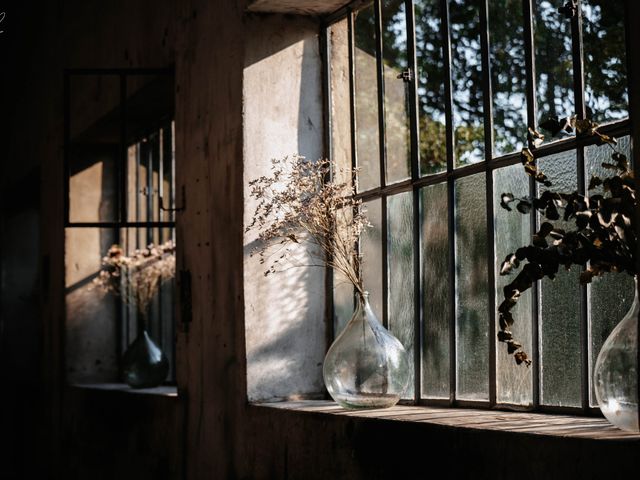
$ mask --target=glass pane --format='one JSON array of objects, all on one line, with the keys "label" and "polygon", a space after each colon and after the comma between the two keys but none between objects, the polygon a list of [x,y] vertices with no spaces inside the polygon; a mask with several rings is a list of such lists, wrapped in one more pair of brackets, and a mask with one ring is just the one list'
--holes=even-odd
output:
[{"label": "glass pane", "polygon": [[355,52],[355,92],[357,164],[360,169],[358,177],[358,191],[365,191],[380,185],[379,118],[375,39],[375,18],[373,6],[357,11],[354,24]]},{"label": "glass pane", "polygon": [[128,160],[127,175],[128,187],[127,196],[129,221],[173,221],[175,212],[160,211],[161,198],[165,209],[175,208],[175,162],[173,132],[173,122],[163,124],[162,128],[151,132],[146,136],[128,147]]},{"label": "glass pane", "polygon": [[[387,205],[388,211],[388,325],[390,330],[403,344],[408,354],[410,370],[414,371],[414,287],[413,264],[414,259],[413,250],[414,246],[413,231],[413,192],[409,191],[388,197]],[[414,387],[413,376],[403,398],[414,398]]]},{"label": "glass pane", "polygon": [[[613,329],[630,309],[634,294],[634,285],[633,278],[625,274],[615,274],[611,273],[601,277],[595,277],[589,287],[589,337],[590,381],[597,356],[604,342]],[[604,178],[611,176],[612,172],[602,167],[602,162],[610,162],[612,150],[608,145],[598,146],[593,145],[585,148],[585,168],[587,181],[594,175]],[[619,150],[630,158],[630,137],[626,136],[618,139]],[[590,396],[590,404],[597,407],[597,403],[591,385]],[[590,191],[590,194],[600,193],[603,187]]]},{"label": "glass pane", "polygon": [[456,166],[484,161],[483,93],[482,88],[482,76],[479,13],[477,3],[464,0],[450,0],[450,25],[452,58],[451,73],[453,101],[453,118],[455,142],[455,152]]},{"label": "glass pane", "polygon": [[118,370],[117,346],[118,318],[119,305],[113,296],[93,287],[92,280],[97,277],[101,267],[101,259],[112,244],[117,243],[117,233],[112,229],[84,228],[66,228],[65,233],[65,298],[66,318],[65,357],[66,375],[69,383],[110,383],[119,381]]},{"label": "glass pane", "polygon": [[170,75],[129,75],[127,79],[127,136],[128,156],[127,179],[127,217],[129,221],[173,221],[173,213],[160,211],[161,198],[165,208],[175,208],[176,195],[174,177],[175,168],[173,132],[173,81]]},{"label": "glass pane", "polygon": [[422,350],[422,396],[429,398],[449,398],[450,390],[450,342],[449,301],[451,293],[449,289],[449,244],[447,183],[442,183],[423,188],[421,192],[421,215],[422,255],[421,264],[423,327]]},{"label": "glass pane", "polygon": [[[574,104],[572,59],[571,22],[564,15],[558,12],[558,8],[563,6],[565,0],[536,0],[535,4],[534,33],[535,44],[536,84],[538,115],[538,123],[555,116],[561,117],[572,116],[575,112]],[[551,136],[546,134],[546,141],[551,140]]]},{"label": "glass pane", "polygon": [[456,338],[457,398],[471,400],[487,400],[489,395],[489,315],[488,300],[489,292],[487,264],[486,195],[485,174],[481,173],[456,180],[455,195],[456,294]]},{"label": "glass pane", "polygon": [[383,313],[382,304],[383,300],[382,279],[382,220],[381,199],[375,199],[362,204],[366,210],[369,221],[372,225],[363,232],[360,242],[360,251],[362,255],[362,271],[364,287],[370,294],[370,303],[374,312],[381,322],[383,321],[382,315]]},{"label": "glass pane", "polygon": [[[581,299],[579,279],[581,268],[575,265],[569,272],[561,268],[554,280],[545,277],[540,283],[539,311],[540,315],[539,327],[540,349],[540,396],[542,404],[558,406],[581,406],[581,364],[580,325]],[[576,151],[567,151],[539,159],[539,166],[553,183],[552,190],[562,192],[574,192],[577,188]],[[572,228],[572,224],[559,221],[553,223],[561,228]],[[539,193],[544,191],[545,187],[539,187]]]},{"label": "glass pane", "polygon": [[410,130],[409,119],[409,84],[402,79],[402,72],[408,67],[407,58],[407,39],[405,3],[394,0],[383,0],[382,6],[383,57],[384,69],[384,89],[386,160],[386,178],[388,183],[399,181],[409,178],[411,174]]},{"label": "glass pane", "polygon": [[[333,269],[333,287],[334,331],[334,339],[338,336],[344,327],[351,318],[354,312],[355,304],[353,284],[348,280],[346,276],[336,269]],[[339,229],[352,219],[352,213],[350,209],[340,209],[337,218],[337,224]]]},{"label": "glass pane", "polygon": [[625,23],[625,10],[624,5],[608,0],[582,0],[581,5],[583,16],[583,35],[585,83],[585,99],[587,107],[587,116],[600,123],[628,117],[628,100],[626,62]]},{"label": "glass pane", "polygon": [[68,158],[69,164],[69,218],[71,222],[117,222],[119,218],[118,182],[121,134],[120,127],[120,81],[118,75],[70,75],[69,80],[69,114],[70,146]]},{"label": "glass pane", "polygon": [[[170,365],[170,371],[166,380],[171,381],[175,380],[174,364],[174,337],[176,290],[175,278],[162,284],[150,304],[147,322],[147,330],[150,337],[166,355]],[[150,242],[156,245],[175,240],[175,228],[122,228],[120,235],[120,244],[127,255],[131,255],[135,250],[145,248]],[[121,343],[123,351],[136,339],[140,325],[137,310],[134,305],[123,305],[121,317],[123,326],[122,330]],[[139,243],[139,238],[148,238],[153,241],[143,244]]]},{"label": "glass pane", "polygon": [[422,175],[436,173],[446,170],[446,131],[445,108],[445,73],[442,42],[439,0],[414,0],[417,73],[417,83],[419,107],[420,157]]},{"label": "glass pane", "polygon": [[521,0],[493,0],[489,2],[490,52],[492,78],[494,135],[493,156],[495,157],[520,150],[527,137],[526,75],[525,62],[524,39],[524,24]]},{"label": "glass pane", "polygon": [[[530,216],[521,214],[515,210],[507,211],[499,206],[502,193],[511,193],[517,197],[529,196],[529,178],[521,165],[517,164],[494,171],[494,209],[496,304],[496,308],[504,301],[503,288],[515,278],[515,272],[508,276],[500,276],[500,266],[505,257],[519,248],[531,244]],[[506,344],[496,342],[496,388],[497,402],[510,404],[529,405],[533,399],[533,369],[515,363],[513,356],[508,354]],[[521,295],[517,304],[512,310],[515,322],[511,329],[516,340],[522,343],[526,352],[532,354],[532,293],[530,289]],[[496,331],[499,331],[498,315],[496,310]]]},{"label": "glass pane", "polygon": [[349,54],[348,31],[348,22],[346,18],[329,27],[330,49],[330,86],[331,108],[331,148],[330,157],[338,167],[332,174],[337,175],[337,181],[346,181],[343,175],[350,171],[352,164],[352,158],[351,119],[351,103]]}]

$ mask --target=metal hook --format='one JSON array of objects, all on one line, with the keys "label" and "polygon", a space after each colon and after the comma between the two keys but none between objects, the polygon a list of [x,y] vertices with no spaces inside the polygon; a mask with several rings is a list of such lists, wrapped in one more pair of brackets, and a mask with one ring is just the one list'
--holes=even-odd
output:
[{"label": "metal hook", "polygon": [[164,212],[177,212],[184,211],[186,207],[186,199],[185,186],[183,185],[181,189],[182,195],[182,207],[168,208],[164,206],[164,200],[162,196],[159,197],[159,209]]}]

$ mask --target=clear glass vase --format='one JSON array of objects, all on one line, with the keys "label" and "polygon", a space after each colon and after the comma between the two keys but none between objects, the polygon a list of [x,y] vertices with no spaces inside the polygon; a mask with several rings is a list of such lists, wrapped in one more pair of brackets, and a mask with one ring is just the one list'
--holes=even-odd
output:
[{"label": "clear glass vase", "polygon": [[155,387],[161,384],[166,380],[169,370],[169,363],[165,355],[149,336],[147,330],[143,328],[134,341],[127,349],[123,356],[122,362],[124,381],[133,388],[150,388]]},{"label": "clear glass vase", "polygon": [[611,333],[605,342],[597,358],[594,370],[594,382],[596,398],[602,412],[610,423],[625,431],[640,432],[638,412],[637,341],[638,315],[640,308],[637,291],[637,277],[634,301],[629,311]]},{"label": "clear glass vase", "polygon": [[396,404],[407,387],[411,375],[406,351],[400,341],[383,327],[371,309],[367,293],[358,296],[356,309],[351,319],[331,346],[324,360],[323,373],[325,385],[330,395],[337,403],[346,408],[386,408]]}]

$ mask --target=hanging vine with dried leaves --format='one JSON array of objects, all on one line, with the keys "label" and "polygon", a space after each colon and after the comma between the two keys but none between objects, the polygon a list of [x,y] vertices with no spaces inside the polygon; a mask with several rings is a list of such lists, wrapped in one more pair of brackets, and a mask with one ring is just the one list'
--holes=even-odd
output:
[{"label": "hanging vine with dried leaves", "polygon": [[[609,272],[623,272],[636,276],[636,233],[635,229],[636,185],[627,157],[617,148],[617,139],[599,132],[599,126],[590,120],[572,117],[563,119],[554,118],[545,122],[540,126],[554,135],[575,133],[577,137],[595,137],[597,145],[610,145],[612,152],[611,161],[601,164],[613,174],[605,179],[593,175],[587,188],[591,194],[583,195],[577,192],[563,193],[546,190],[538,197],[528,197],[516,198],[512,193],[502,193],[500,207],[512,211],[512,204],[522,214],[539,213],[548,220],[541,223],[538,231],[533,235],[532,244],[520,248],[506,257],[501,266],[500,275],[512,274],[524,264],[515,278],[503,288],[504,299],[498,308],[499,324],[498,340],[507,344],[508,353],[513,354],[516,363],[530,365],[531,361],[523,347],[513,336],[511,328],[515,320],[511,312],[522,293],[528,289],[537,281],[546,277],[553,279],[561,267],[569,270],[574,264],[583,268],[580,278],[580,284],[589,284],[594,277]],[[529,139],[534,151],[527,148],[522,149],[520,157],[526,173],[547,187],[553,187],[552,183],[536,165],[535,149],[542,144],[545,136],[530,128]],[[568,230],[555,226],[552,222],[561,220],[575,223],[575,229]]]}]

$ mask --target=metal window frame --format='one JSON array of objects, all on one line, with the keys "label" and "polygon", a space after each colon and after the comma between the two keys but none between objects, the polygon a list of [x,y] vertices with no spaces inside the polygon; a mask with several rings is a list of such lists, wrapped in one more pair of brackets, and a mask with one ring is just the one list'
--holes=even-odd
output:
[{"label": "metal window frame", "polygon": [[[348,33],[352,166],[357,166],[356,126],[355,115],[354,15],[361,8],[374,5],[376,32],[376,64],[377,68],[380,156],[380,186],[356,194],[361,201],[380,199],[382,207],[383,324],[388,325],[388,304],[387,197],[404,192],[413,191],[414,289],[414,357],[415,361],[414,398],[401,403],[506,409],[516,408],[559,413],[577,413],[587,415],[601,415],[600,410],[589,405],[588,291],[586,286],[581,286],[580,339],[582,361],[581,382],[581,407],[543,406],[540,401],[539,289],[537,281],[532,288],[532,335],[533,381],[532,404],[528,406],[498,403],[496,393],[496,311],[495,294],[493,172],[498,169],[520,163],[519,151],[493,158],[493,105],[490,52],[489,0],[475,0],[480,17],[480,32],[484,126],[485,161],[455,168],[451,60],[451,41],[449,14],[450,0],[439,0],[445,87],[445,108],[447,164],[445,172],[420,176],[417,76],[413,75],[409,85],[411,165],[411,178],[389,184],[386,180],[386,162],[382,28],[382,0],[357,0],[325,18],[322,27],[325,36],[331,25],[346,18]],[[455,248],[455,180],[483,172],[485,176],[487,219],[487,255],[489,298],[489,399],[485,401],[456,400],[456,359]],[[420,191],[423,187],[437,184],[447,184],[449,247],[449,290],[450,390],[448,400],[430,399],[421,397],[422,338],[423,330],[420,266],[422,260],[420,226]],[[527,127],[537,129],[537,107],[534,32],[535,0],[522,0],[523,26],[525,56]],[[571,20],[574,101],[579,118],[585,118],[584,77],[581,1],[577,0],[578,13]],[[576,151],[579,192],[585,192],[584,147],[595,144],[595,139],[571,137],[546,143],[536,149],[536,156],[540,158],[566,151]],[[416,72],[415,24],[413,0],[404,0],[407,23],[407,56],[411,71]],[[599,130],[609,136],[631,135],[631,120],[627,118],[603,125]],[[329,72],[330,43],[325,41],[325,71]],[[331,79],[328,73],[324,78],[325,95],[331,95]],[[531,215],[531,232],[537,231],[537,215]],[[529,194],[535,194],[537,186],[530,178]],[[325,103],[326,115],[330,117],[330,103]],[[627,16],[625,29],[630,28]]]},{"label": "metal window frame", "polygon": [[[160,233],[164,229],[172,229],[174,240],[176,224],[174,211],[169,211],[169,221],[150,221],[153,209],[152,196],[148,197],[146,204],[147,221],[139,221],[139,199],[136,195],[135,220],[129,221],[128,194],[128,149],[130,145],[127,139],[127,76],[162,75],[175,77],[174,67],[168,68],[66,68],[63,73],[63,105],[64,115],[63,132],[64,136],[63,157],[63,185],[64,229],[73,228],[88,228],[109,229],[113,231],[118,242],[122,241],[121,237],[123,229],[128,232],[129,228],[146,229],[147,244],[156,228]],[[71,79],[75,76],[99,76],[117,76],[119,83],[119,105],[120,109],[119,158],[116,174],[118,219],[114,221],[76,222],[70,220],[70,157],[72,149],[71,128]],[[120,373],[123,350],[123,339],[129,344],[130,312],[126,305],[122,304],[117,308],[116,345],[116,356]],[[158,132],[167,124],[172,125],[173,118],[162,117],[152,124],[143,133],[139,133],[136,142],[154,132]],[[169,385],[176,385],[176,372],[175,341],[167,347],[172,351],[171,377],[163,383]],[[171,206],[175,204],[175,161],[172,142],[172,182],[170,189]],[[147,188],[153,188],[153,168],[149,168],[146,182]],[[164,349],[162,318],[159,318],[159,341]],[[162,160],[159,158],[159,181],[162,182]],[[160,153],[164,147],[162,138],[159,134],[158,142]],[[63,336],[62,343],[66,345],[65,336],[66,327],[62,327]],[[139,151],[137,157],[137,167],[141,166]],[[136,173],[136,187],[138,184],[138,167]],[[135,243],[138,249],[138,235],[136,234]],[[149,163],[153,153],[149,152]],[[175,330],[174,321],[170,329]],[[66,258],[66,246],[63,253]]]}]

